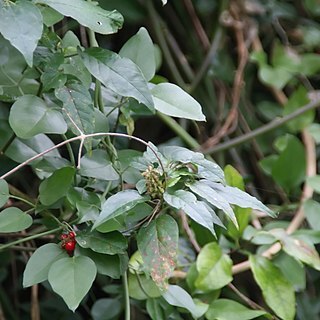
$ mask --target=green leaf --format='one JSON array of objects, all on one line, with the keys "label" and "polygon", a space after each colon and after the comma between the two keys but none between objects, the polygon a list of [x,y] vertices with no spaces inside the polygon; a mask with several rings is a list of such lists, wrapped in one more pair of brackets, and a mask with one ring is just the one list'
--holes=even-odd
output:
[{"label": "green leaf", "polygon": [[276,88],[280,90],[291,80],[293,76],[292,73],[283,68],[279,67],[277,68],[273,68],[267,65],[260,67],[259,72],[260,73],[258,73],[261,80],[266,84]]},{"label": "green leaf", "polygon": [[93,3],[82,0],[68,0],[67,2],[63,0],[37,0],[36,3],[46,4],[57,11],[65,16],[71,17],[79,22],[79,23],[95,32],[102,34],[109,34],[116,33],[122,26],[123,22],[123,18],[121,14],[115,10],[113,11],[107,11],[98,6]]},{"label": "green leaf", "polygon": [[281,242],[284,251],[296,259],[301,261],[320,271],[320,258],[318,253],[311,243],[306,242],[301,239],[296,238],[293,236],[288,236],[283,229],[277,229],[272,231],[272,232]]},{"label": "green leaf", "polygon": [[104,298],[96,300],[92,307],[91,312],[91,313],[93,320],[112,320],[117,319],[120,315],[122,310],[122,306],[118,298],[111,299],[109,298]]},{"label": "green leaf", "polygon": [[87,88],[80,84],[73,83],[65,87],[59,88],[55,90],[55,94],[58,99],[63,102],[63,110],[66,114],[66,118],[73,133],[77,135],[84,133],[86,134],[94,132],[94,118],[95,120],[93,102],[89,92]]},{"label": "green leaf", "polygon": [[168,290],[162,295],[165,300],[171,305],[184,308],[188,310],[192,315],[195,319],[202,317],[207,310],[208,309],[208,305],[201,305],[199,306],[195,304],[192,298],[189,294],[189,293],[179,286],[175,285],[169,285]]},{"label": "green leaf", "polygon": [[[8,148],[5,154],[11,159],[19,163],[21,163],[27,160],[32,157],[33,157],[46,150],[53,147],[55,145],[47,136],[43,134],[38,135],[33,137],[29,139],[23,139],[15,138]],[[44,159],[57,158],[61,158],[61,157],[57,149],[51,151],[43,156],[31,162],[32,166],[37,164]]]},{"label": "green leaf", "polygon": [[[239,239],[242,235],[244,230],[247,226],[249,222],[251,215],[251,208],[242,208],[237,206],[233,208],[239,225],[239,230],[231,223],[228,224],[227,230],[229,235],[235,239]],[[224,169],[226,179],[226,183],[232,187],[235,187],[244,192],[244,182],[242,177],[238,171],[230,165],[227,165]]]},{"label": "green leaf", "polygon": [[151,318],[153,320],[167,320],[167,317],[166,317],[162,308],[159,302],[159,299],[154,299],[149,298],[146,303],[146,307],[148,314]]},{"label": "green leaf", "polygon": [[76,240],[79,245],[84,248],[89,248],[95,252],[99,253],[112,255],[116,254],[120,254],[125,252],[127,248],[127,242],[125,237],[119,232],[115,232],[103,234],[96,231],[92,231],[86,230],[88,231],[78,232],[77,235]]},{"label": "green leaf", "polygon": [[276,182],[280,184],[284,189],[288,191],[299,185],[305,178],[305,168],[306,164],[305,153],[304,147],[297,137],[289,135],[284,137],[287,141],[285,149],[281,152],[277,160],[273,163],[272,168],[272,176]]},{"label": "green leaf", "polygon": [[93,230],[105,222],[122,214],[128,211],[132,208],[139,203],[145,202],[149,198],[141,196],[136,190],[125,190],[117,193],[113,195],[106,200],[102,206],[102,210],[99,216],[93,226]]},{"label": "green leaf", "polygon": [[0,60],[0,100],[5,101],[13,102],[20,96],[27,94],[32,94],[36,95],[38,91],[39,87],[39,83],[34,79],[39,76],[32,73],[25,71],[30,71],[22,54],[10,44],[10,42],[3,38],[0,33],[0,45],[1,49]]},{"label": "green leaf", "polygon": [[150,273],[151,276],[155,283],[161,288],[166,287],[166,283],[175,266],[175,260],[177,255],[178,241],[178,234],[179,232],[177,223],[170,215],[162,215],[159,217],[140,229],[137,238],[138,248],[141,254],[146,272]]},{"label": "green leaf", "polygon": [[44,7],[42,6],[38,9],[40,9],[43,19],[43,23],[48,27],[50,27],[62,20],[64,18],[63,15],[62,15],[55,10],[49,7]]},{"label": "green leaf", "polygon": [[10,41],[11,44],[21,52],[29,66],[32,66],[33,62],[33,53],[42,34],[43,25],[42,22],[42,16],[40,10],[32,2],[26,1],[8,2],[6,1],[1,3],[0,14],[0,31],[5,38]]},{"label": "green leaf", "polygon": [[59,245],[52,243],[44,245],[37,249],[32,255],[29,259],[23,274],[23,287],[28,287],[33,285],[44,281],[48,279],[48,273],[51,266],[54,262],[60,259],[68,257],[66,251],[61,249]]},{"label": "green leaf", "polygon": [[222,169],[215,163],[204,158],[204,155],[201,153],[192,151],[186,148],[178,146],[165,146],[162,150],[163,155],[169,160],[176,161],[186,164],[188,163],[192,163],[196,165],[198,170],[198,176],[201,178],[205,178],[212,181],[217,182],[224,182],[224,174]]},{"label": "green leaf", "polygon": [[[308,93],[306,89],[302,86],[299,86],[293,93],[284,107],[283,116],[287,115],[297,110],[302,106],[307,105],[305,104],[309,103],[309,99],[307,95]],[[292,120],[287,123],[288,128],[293,132],[298,132],[302,130],[307,126],[313,122],[315,114],[315,110],[311,110],[308,112],[306,112],[302,115]]]},{"label": "green leaf", "polygon": [[49,133],[62,134],[67,131],[67,126],[61,113],[47,106],[45,102],[37,96],[29,95],[24,95],[17,100],[12,106],[10,111],[9,122],[12,128],[18,137],[26,139],[41,133]]},{"label": "green leaf", "polygon": [[68,191],[72,184],[75,172],[75,169],[71,167],[64,167],[57,170],[48,178],[41,182],[39,189],[39,194],[41,203],[45,205],[49,206],[53,204],[58,200],[67,194]]},{"label": "green leaf", "polygon": [[62,63],[61,68],[63,68],[63,73],[67,75],[71,75],[75,77],[80,80],[86,89],[88,89],[89,88],[92,81],[92,79],[91,75],[85,66],[82,60],[79,56],[72,56],[74,57],[69,57],[67,61],[63,64]]},{"label": "green leaf", "polygon": [[319,218],[320,206],[319,202],[317,202],[311,199],[307,199],[303,204],[303,211],[305,215],[307,220],[310,227],[311,228],[315,230],[320,230],[320,220]]},{"label": "green leaf", "polygon": [[314,189],[315,192],[320,193],[320,175],[314,175],[316,176],[307,177],[306,181],[309,186]]},{"label": "green leaf", "polygon": [[153,110],[154,103],[146,81],[138,66],[129,59],[121,57],[115,53],[101,48],[91,48],[79,53],[82,58],[85,65],[91,74],[97,79],[102,82],[105,86],[121,96],[134,98],[138,101],[146,105],[149,109]]},{"label": "green leaf", "polygon": [[190,119],[198,121],[205,121],[206,119],[202,112],[201,105],[191,96],[182,89],[175,84],[167,83],[160,83],[151,90],[154,102],[155,109],[167,115],[182,118]]},{"label": "green leaf", "polygon": [[82,176],[90,177],[103,180],[110,181],[120,179],[118,174],[113,167],[108,155],[106,151],[98,149],[84,155],[81,159],[81,164],[79,172]]},{"label": "green leaf", "polygon": [[297,291],[302,291],[306,289],[306,273],[304,265],[293,257],[289,255],[282,251],[273,259],[275,265],[281,270],[283,274],[293,286],[296,292]]},{"label": "green leaf", "polygon": [[9,207],[11,208],[7,208],[0,212],[0,232],[4,233],[17,232],[26,229],[31,226],[33,221],[32,217],[28,214],[25,213],[18,208],[14,207]]},{"label": "green leaf", "polygon": [[7,183],[4,179],[0,179],[0,207],[2,207],[8,201],[9,197],[9,188]]},{"label": "green leaf", "polygon": [[307,127],[307,130],[311,135],[315,141],[316,144],[320,144],[320,124],[316,123],[313,123]]},{"label": "green leaf", "polygon": [[135,274],[129,273],[128,276],[128,282],[129,294],[131,298],[138,300],[145,300],[148,298],[156,298],[161,296],[161,291],[153,280],[145,275],[141,274]]},{"label": "green leaf", "polygon": [[[209,185],[209,181],[204,180],[200,180],[188,185],[191,191],[192,191],[196,194],[202,198],[206,200],[211,204],[225,212],[228,217],[229,217],[236,227],[238,227],[238,224],[234,213],[233,210],[227,200],[222,196],[214,189]],[[215,182],[211,184],[215,186]]]},{"label": "green leaf", "polygon": [[[122,270],[121,263],[121,258],[117,255],[111,255],[99,253],[93,251],[89,249],[85,249],[81,247],[79,247],[79,251],[81,256],[86,256],[93,260],[97,268],[97,272],[102,275],[104,275],[110,277],[114,279],[120,279],[120,278],[123,274],[124,270]],[[123,257],[125,256],[120,256]]]},{"label": "green leaf", "polygon": [[191,219],[203,226],[212,232],[213,235],[215,235],[215,231],[213,225],[214,223],[218,225],[223,226],[222,222],[220,220],[213,210],[203,202],[197,200],[194,194],[190,192],[183,190],[178,190],[171,194],[167,192],[164,193],[164,200],[171,206],[179,210],[183,210]]},{"label": "green leaf", "polygon": [[52,264],[49,270],[48,277],[49,282],[54,292],[61,296],[70,310],[75,311],[84,297],[89,291],[96,276],[97,269],[94,263],[90,258],[83,256],[79,256],[75,257],[69,257],[60,259]]},{"label": "green leaf", "polygon": [[289,282],[284,276],[278,267],[277,267],[270,261],[266,258],[252,255],[249,260],[250,260],[251,269],[253,273],[255,280],[261,289],[266,302],[273,311],[281,318],[285,320],[289,320],[294,319],[295,313],[295,298],[293,286]]},{"label": "green leaf", "polygon": [[211,320],[235,320],[233,319],[242,320],[247,320],[254,319],[267,313],[265,311],[255,310],[251,310],[239,303],[235,301],[227,299],[219,299],[214,301],[210,304],[209,309],[206,313],[206,319]]},{"label": "green leaf", "polygon": [[254,197],[236,187],[225,186],[219,183],[209,182],[207,184],[229,203],[236,205],[242,208],[250,208],[258,210],[266,213],[272,217],[276,217],[276,214],[257,199]]},{"label": "green leaf", "polygon": [[148,31],[143,27],[124,44],[119,53],[120,56],[132,60],[135,64],[139,66],[144,76],[147,81],[151,80],[154,77],[156,68],[154,46],[152,40],[149,35]]},{"label": "green leaf", "polygon": [[221,249],[217,243],[212,242],[205,245],[200,252],[197,258],[196,265],[198,273],[198,276],[195,282],[196,288],[204,292],[211,291],[222,288],[223,287],[232,281],[232,261],[229,256],[223,253]]}]

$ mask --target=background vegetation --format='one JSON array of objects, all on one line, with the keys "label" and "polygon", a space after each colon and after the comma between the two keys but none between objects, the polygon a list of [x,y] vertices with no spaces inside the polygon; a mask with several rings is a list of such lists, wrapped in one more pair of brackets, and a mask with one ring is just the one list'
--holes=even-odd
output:
[{"label": "background vegetation", "polygon": [[320,240],[320,177],[317,173],[320,137],[319,113],[320,29],[320,6],[317,0],[290,1],[276,0],[267,1],[153,0],[102,0],[97,2],[74,0],[58,0],[16,1],[0,0],[0,206],[0,319],[209,319],[231,320],[260,319],[320,319],[320,260],[318,252]]}]

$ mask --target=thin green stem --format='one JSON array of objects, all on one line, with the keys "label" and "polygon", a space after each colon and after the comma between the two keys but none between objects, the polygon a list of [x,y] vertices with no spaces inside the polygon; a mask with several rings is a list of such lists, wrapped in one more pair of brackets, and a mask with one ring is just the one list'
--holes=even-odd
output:
[{"label": "thin green stem", "polygon": [[279,119],[274,120],[265,125],[239,137],[234,138],[229,141],[219,144],[213,147],[203,151],[204,154],[211,154],[220,152],[237,146],[268,132],[273,130],[282,126],[286,123],[294,119],[308,111],[316,108],[320,106],[320,99],[312,101],[308,104],[301,107],[297,110],[288,115],[285,116]]},{"label": "thin green stem", "polygon": [[125,302],[125,320],[130,320],[130,301],[129,294],[128,281],[127,272],[126,270],[122,277],[123,281],[124,296]]},{"label": "thin green stem", "polygon": [[33,208],[35,208],[35,204],[21,197],[13,195],[10,195],[10,198],[18,200],[23,202],[29,205]]},{"label": "thin green stem", "polygon": [[200,145],[185,129],[181,127],[179,123],[177,122],[172,118],[171,117],[159,112],[157,112],[157,116],[173,131],[191,148],[196,149],[200,147]]},{"label": "thin green stem", "polygon": [[[68,144],[66,144],[66,146],[69,156],[71,162],[74,167],[76,167],[76,164],[74,154],[71,146],[68,142]],[[68,139],[65,134],[62,134],[63,139],[67,140]]]},{"label": "thin green stem", "polygon": [[24,238],[20,239],[14,241],[0,246],[0,252],[5,249],[13,246],[18,245],[21,243],[35,239],[47,235],[54,233],[60,230],[63,227],[60,227],[53,229],[37,234],[32,235]]}]

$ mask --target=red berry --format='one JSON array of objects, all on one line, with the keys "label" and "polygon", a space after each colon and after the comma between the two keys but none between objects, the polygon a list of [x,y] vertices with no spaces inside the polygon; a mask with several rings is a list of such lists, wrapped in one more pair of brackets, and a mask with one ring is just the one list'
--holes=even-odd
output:
[{"label": "red berry", "polygon": [[63,233],[63,234],[60,235],[60,239],[63,240],[67,239],[69,237],[68,234]]},{"label": "red berry", "polygon": [[76,235],[74,231],[70,231],[69,234],[68,234],[70,238],[74,239],[76,236]]},{"label": "red berry", "polygon": [[72,241],[69,241],[65,243],[64,249],[69,252],[70,252],[74,251],[76,243],[73,239]]}]

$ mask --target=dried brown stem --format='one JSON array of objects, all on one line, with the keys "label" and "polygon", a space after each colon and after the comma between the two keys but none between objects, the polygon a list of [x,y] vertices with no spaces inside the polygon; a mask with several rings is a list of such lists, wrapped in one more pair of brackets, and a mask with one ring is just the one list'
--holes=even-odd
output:
[{"label": "dried brown stem", "polygon": [[184,0],[184,3],[187,10],[190,16],[196,32],[200,41],[201,44],[205,50],[207,52],[210,46],[210,42],[198,16],[194,8],[193,4],[191,0]]},{"label": "dried brown stem", "polygon": [[188,237],[190,242],[193,246],[196,252],[199,253],[201,250],[201,248],[196,239],[193,232],[190,227],[188,223],[188,219],[185,213],[181,211],[179,211],[182,223],[182,225]]}]

